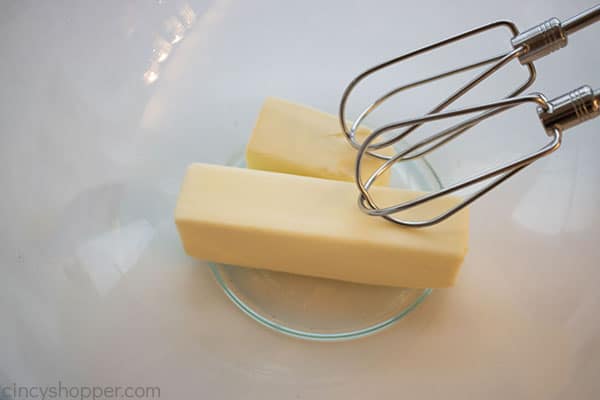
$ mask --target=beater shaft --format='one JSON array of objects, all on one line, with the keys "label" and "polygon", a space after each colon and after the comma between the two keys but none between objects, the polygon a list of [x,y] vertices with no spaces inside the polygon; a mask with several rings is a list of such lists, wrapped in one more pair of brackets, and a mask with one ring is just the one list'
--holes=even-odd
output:
[{"label": "beater shaft", "polygon": [[563,29],[568,33],[566,34],[571,34],[584,28],[596,22],[600,21],[600,5],[597,5],[576,15],[570,18],[563,22]]},{"label": "beater shaft", "polygon": [[511,43],[515,49],[522,48],[523,50],[519,58],[520,64],[528,64],[557,50],[567,45],[569,35],[600,20],[600,4],[570,18],[563,23],[557,18],[552,18],[525,31],[512,38]]}]

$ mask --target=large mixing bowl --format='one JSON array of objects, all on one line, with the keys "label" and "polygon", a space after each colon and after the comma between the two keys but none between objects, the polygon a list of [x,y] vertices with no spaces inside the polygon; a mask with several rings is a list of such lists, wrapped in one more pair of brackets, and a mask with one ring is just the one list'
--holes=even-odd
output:
[{"label": "large mixing bowl", "polygon": [[[527,169],[474,205],[471,210],[470,249],[455,288],[433,291],[421,305],[394,326],[370,338],[335,344],[301,341],[266,329],[239,311],[221,290],[207,264],[185,256],[172,220],[175,201],[186,166],[194,161],[224,164],[245,144],[265,96],[273,95],[336,113],[342,90],[355,75],[371,65],[452,34],[500,18],[514,18],[523,29],[552,16],[567,17],[591,4],[581,1],[480,2],[463,0],[449,2],[218,0],[155,0],[136,2],[73,2],[7,1],[0,6],[0,196],[0,316],[0,384],[39,385],[160,386],[163,398],[398,398],[496,398],[501,399],[598,398],[599,341],[600,187],[600,120],[567,131],[561,150]],[[547,139],[533,108],[526,107],[484,124],[427,159],[444,185],[537,148]],[[553,97],[582,84],[599,85],[600,52],[592,51],[599,30],[592,27],[573,36],[568,47],[540,61],[535,89]],[[373,95],[408,80],[510,47],[506,32],[500,32],[414,63],[406,64],[368,82],[352,99],[349,117],[355,116]],[[461,76],[402,96],[366,121],[375,126],[428,111],[449,89],[469,78]],[[460,105],[475,104],[506,93],[510,85],[523,79],[523,69],[514,64],[485,87],[462,100]]]}]

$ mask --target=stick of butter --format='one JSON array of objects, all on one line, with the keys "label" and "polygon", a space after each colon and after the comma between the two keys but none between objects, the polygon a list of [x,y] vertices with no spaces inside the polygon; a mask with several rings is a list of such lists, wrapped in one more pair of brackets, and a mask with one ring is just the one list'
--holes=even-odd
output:
[{"label": "stick of butter", "polygon": [[[246,149],[246,160],[249,168],[346,181],[354,181],[354,169],[357,152],[347,141],[336,116],[280,99],[270,97],[265,101]],[[365,180],[384,162],[366,155],[363,165],[363,179]],[[387,185],[389,181],[389,170],[375,181],[375,185]],[[370,130],[360,127],[356,134],[359,139],[370,135]],[[394,151],[389,147],[377,151],[391,156]]]},{"label": "stick of butter", "polygon": [[[466,209],[446,221],[425,229],[404,228],[378,217],[371,217],[359,211],[357,205],[357,191],[353,183],[278,173],[202,164],[194,164],[189,167],[180,192],[175,213],[176,222],[185,251],[193,257],[216,262],[368,284],[423,288],[452,286],[467,250],[468,234],[468,214]],[[373,195],[385,206],[415,197],[418,193],[386,187],[373,188]],[[437,201],[405,212],[406,218],[417,218],[425,213],[435,213],[456,204],[459,200],[452,197],[444,197]]]}]

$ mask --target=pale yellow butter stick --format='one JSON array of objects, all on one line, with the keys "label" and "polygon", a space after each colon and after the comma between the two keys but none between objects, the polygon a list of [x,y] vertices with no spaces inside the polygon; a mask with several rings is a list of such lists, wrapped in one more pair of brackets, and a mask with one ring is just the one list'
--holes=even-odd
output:
[{"label": "pale yellow butter stick", "polygon": [[[182,186],[175,213],[176,223],[186,252],[193,257],[220,263],[370,284],[409,287],[447,287],[453,285],[467,249],[468,235],[468,213],[466,209],[449,219],[432,227],[421,229],[404,228],[380,218],[365,215],[357,207],[357,188],[351,183],[288,174],[202,164],[194,164],[189,167]],[[387,205],[415,197],[416,193],[385,187],[373,188],[373,195]],[[447,197],[426,206],[422,213],[436,213],[457,203],[459,199]],[[403,217],[418,217],[417,211],[408,211]]]},{"label": "pale yellow butter stick", "polygon": [[[338,117],[312,108],[269,96],[264,103],[246,149],[246,160],[249,168],[346,181],[354,181],[354,168],[357,154],[357,150],[350,145],[341,129]],[[384,161],[366,156],[363,163],[363,177],[365,181]],[[376,185],[389,185],[389,171],[387,171],[375,181]],[[362,127],[357,130],[356,136],[363,140],[371,131]],[[389,147],[377,151],[383,154],[391,155],[394,151]]]}]

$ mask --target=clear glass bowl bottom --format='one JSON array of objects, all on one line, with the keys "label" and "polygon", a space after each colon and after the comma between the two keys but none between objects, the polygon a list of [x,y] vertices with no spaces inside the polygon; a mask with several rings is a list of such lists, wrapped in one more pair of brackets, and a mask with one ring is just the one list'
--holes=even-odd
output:
[{"label": "clear glass bowl bottom", "polygon": [[[420,304],[432,290],[365,285],[277,272],[210,263],[210,266],[218,283],[235,305],[258,322],[279,332],[304,339],[329,341],[355,338],[374,333],[396,322]],[[391,186],[427,191],[441,189],[441,183],[431,166],[424,160],[416,160],[393,167],[391,178]],[[238,156],[229,164],[245,168],[243,156]]]}]

